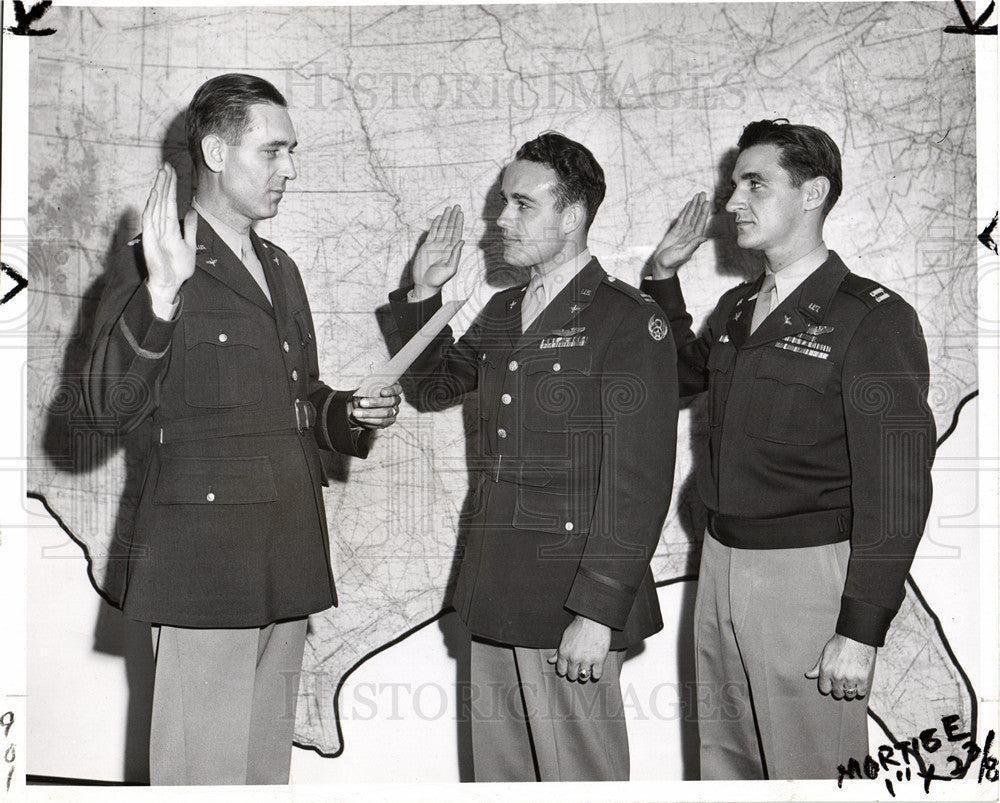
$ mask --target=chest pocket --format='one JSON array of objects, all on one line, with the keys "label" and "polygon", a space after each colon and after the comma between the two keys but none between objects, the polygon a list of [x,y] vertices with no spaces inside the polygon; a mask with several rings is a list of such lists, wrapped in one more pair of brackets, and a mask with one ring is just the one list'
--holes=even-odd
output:
[{"label": "chest pocket", "polygon": [[228,408],[249,405],[259,402],[262,396],[261,377],[260,336],[251,318],[241,313],[228,311],[186,312],[183,317],[185,353],[185,401],[191,406],[209,408]]},{"label": "chest pocket", "polygon": [[752,437],[788,445],[810,445],[817,442],[819,421],[824,408],[824,395],[833,376],[834,366],[826,360],[780,350],[772,346],[764,350],[757,370],[746,421],[746,434]]},{"label": "chest pocket", "polygon": [[539,352],[525,366],[523,389],[523,420],[525,429],[541,431],[557,431],[566,429],[570,418],[584,409],[594,406],[587,397],[598,390],[592,386],[592,349],[585,347],[569,347]]}]

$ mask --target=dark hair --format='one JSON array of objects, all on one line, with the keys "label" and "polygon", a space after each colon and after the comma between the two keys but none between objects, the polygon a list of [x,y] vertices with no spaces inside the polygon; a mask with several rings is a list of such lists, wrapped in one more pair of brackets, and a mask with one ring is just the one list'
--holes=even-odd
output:
[{"label": "dark hair", "polygon": [[247,74],[230,73],[213,78],[205,82],[196,92],[187,109],[185,125],[189,152],[197,173],[204,163],[201,148],[202,139],[209,134],[217,134],[228,144],[238,144],[249,125],[249,107],[254,104],[268,103],[287,108],[287,102],[278,90],[266,80]]},{"label": "dark hair", "polygon": [[517,152],[515,158],[544,164],[552,169],[558,176],[555,192],[557,210],[562,210],[571,203],[582,202],[587,211],[586,230],[588,230],[605,195],[606,187],[603,170],[592,154],[587,148],[557,132],[549,131],[522,145]]},{"label": "dark hair", "polygon": [[780,148],[779,165],[789,173],[793,186],[801,186],[804,181],[821,176],[826,177],[831,184],[823,210],[824,217],[831,211],[842,191],[841,155],[837,146],[827,133],[817,128],[805,125],[790,124],[787,119],[781,118],[775,120],[762,120],[749,123],[744,129],[738,141],[739,152],[756,145],[772,144]]}]

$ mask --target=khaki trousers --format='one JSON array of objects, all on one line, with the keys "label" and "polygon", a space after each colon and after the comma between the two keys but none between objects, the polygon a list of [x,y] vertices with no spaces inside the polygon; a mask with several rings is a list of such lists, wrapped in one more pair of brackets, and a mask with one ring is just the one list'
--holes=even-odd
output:
[{"label": "khaki trousers", "polygon": [[154,693],[150,737],[150,785],[287,784],[289,777],[291,746],[307,619],[299,619],[258,628],[236,629],[199,629],[158,626],[152,627],[155,661]]},{"label": "khaki trousers", "polygon": [[555,666],[545,660],[554,650],[501,646],[473,639],[471,651],[471,723],[475,781],[626,781],[629,777],[629,750],[620,683],[624,651],[610,651],[600,681],[571,682],[555,673]]},{"label": "khaki trousers", "polygon": [[749,550],[728,548],[706,533],[703,549],[695,609],[695,637],[701,770],[701,779],[836,779],[838,766],[852,757],[862,760],[867,754],[867,697],[848,702],[819,694],[816,681],[803,677],[819,658],[828,639],[834,635],[850,550],[848,542],[796,549]]}]

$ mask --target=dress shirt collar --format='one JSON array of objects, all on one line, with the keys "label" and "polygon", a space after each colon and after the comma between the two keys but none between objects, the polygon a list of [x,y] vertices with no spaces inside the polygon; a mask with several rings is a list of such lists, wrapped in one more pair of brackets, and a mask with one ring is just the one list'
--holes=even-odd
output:
[{"label": "dress shirt collar", "polygon": [[544,291],[544,304],[550,303],[561,290],[566,287],[569,283],[592,259],[589,249],[585,248],[574,257],[544,274],[537,273],[533,268],[532,275],[540,277]]},{"label": "dress shirt collar", "polygon": [[195,209],[206,221],[240,261],[242,262],[243,247],[250,248],[249,226],[245,232],[240,232],[224,222],[207,210],[195,198],[191,203]]},{"label": "dress shirt collar", "polygon": [[811,251],[774,273],[768,267],[765,272],[774,274],[777,297],[774,306],[783,302],[797,287],[826,261],[829,253],[825,243],[821,241],[819,245]]}]

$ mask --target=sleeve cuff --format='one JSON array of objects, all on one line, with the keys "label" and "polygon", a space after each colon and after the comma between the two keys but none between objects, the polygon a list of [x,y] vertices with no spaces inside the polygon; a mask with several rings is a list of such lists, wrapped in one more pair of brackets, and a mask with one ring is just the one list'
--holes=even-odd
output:
[{"label": "sleeve cuff", "polygon": [[159,359],[165,356],[170,346],[183,305],[183,296],[179,295],[176,306],[170,319],[156,317],[148,290],[143,284],[143,289],[136,292],[126,306],[119,321],[123,336],[137,356],[147,359]]},{"label": "sleeve cuff", "polygon": [[329,448],[344,454],[364,458],[368,455],[375,435],[374,431],[350,423],[347,412],[347,404],[353,395],[353,391],[331,391],[325,400],[320,414],[326,432]]},{"label": "sleeve cuff", "polygon": [[836,628],[836,633],[877,648],[883,646],[888,629],[897,611],[895,611],[854,598],[844,596],[841,601],[841,606]]},{"label": "sleeve cuff", "polygon": [[564,607],[572,612],[594,620],[615,630],[623,630],[635,599],[635,590],[616,580],[581,567],[578,571]]}]

